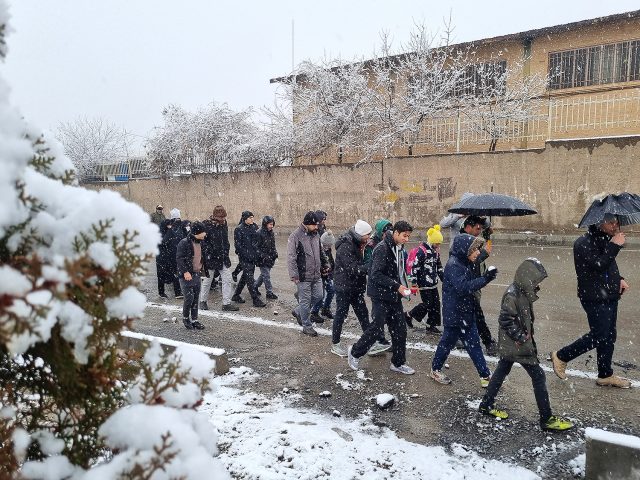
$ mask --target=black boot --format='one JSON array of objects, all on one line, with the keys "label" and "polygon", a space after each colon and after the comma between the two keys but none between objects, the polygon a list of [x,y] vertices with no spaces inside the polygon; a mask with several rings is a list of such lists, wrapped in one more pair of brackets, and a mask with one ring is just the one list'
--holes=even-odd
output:
[{"label": "black boot", "polygon": [[191,322],[194,329],[198,330],[202,330],[205,328],[203,324],[196,320],[195,320]]},{"label": "black boot", "polygon": [[183,323],[185,327],[189,330],[193,330],[194,328],[193,324],[192,323],[189,318],[183,318]]},{"label": "black boot", "polygon": [[233,295],[232,300],[233,301],[237,303],[243,304],[241,303],[246,303],[244,299],[239,295],[235,294],[237,295]]},{"label": "black boot", "polygon": [[333,319],[334,317],[330,309],[328,308],[322,308],[320,312],[321,314],[322,315],[329,319]]},{"label": "black boot", "polygon": [[199,309],[204,310],[209,310],[209,309],[208,305],[206,301],[202,302],[199,302]]}]

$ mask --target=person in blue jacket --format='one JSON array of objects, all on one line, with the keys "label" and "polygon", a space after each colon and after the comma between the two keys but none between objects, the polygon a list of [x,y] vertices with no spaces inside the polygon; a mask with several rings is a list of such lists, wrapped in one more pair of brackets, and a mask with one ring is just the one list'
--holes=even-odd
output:
[{"label": "person in blue jacket", "polygon": [[487,366],[481,347],[476,321],[476,312],[477,304],[474,294],[497,277],[497,268],[491,267],[480,277],[473,265],[480,254],[485,242],[483,238],[462,233],[454,240],[444,272],[443,289],[443,318],[444,330],[433,359],[430,376],[437,382],[443,384],[450,384],[451,380],[442,372],[442,368],[451,350],[460,337],[481,378],[481,387],[486,388],[489,383],[491,373]]}]

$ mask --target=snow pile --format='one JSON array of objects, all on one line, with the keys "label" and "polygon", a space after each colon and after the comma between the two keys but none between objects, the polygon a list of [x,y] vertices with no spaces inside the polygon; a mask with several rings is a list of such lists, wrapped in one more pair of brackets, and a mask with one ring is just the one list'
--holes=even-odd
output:
[{"label": "snow pile", "polygon": [[568,462],[568,464],[571,469],[572,474],[576,477],[580,477],[584,478],[586,470],[586,454],[583,453]]},{"label": "snow pile", "polygon": [[589,427],[585,429],[585,438],[630,448],[640,450],[640,438],[635,436],[611,432],[604,430]]},{"label": "snow pile", "polygon": [[383,393],[376,396],[375,398],[377,406],[381,409],[386,409],[392,406],[395,402],[395,397],[391,394],[387,393]]},{"label": "snow pile", "polygon": [[334,416],[331,408],[325,415],[305,409],[295,408],[288,397],[265,398],[248,391],[243,391],[233,388],[233,384],[247,377],[246,370],[233,370],[232,374],[214,379],[217,395],[206,397],[201,412],[206,412],[218,429],[220,458],[234,478],[285,478],[308,479],[351,478],[385,479],[394,478],[423,480],[427,475],[430,480],[471,478],[475,480],[508,478],[529,479],[540,478],[531,471],[494,460],[487,460],[459,445],[451,455],[442,447],[429,447],[399,439],[390,429],[374,426],[368,417],[352,420]]}]

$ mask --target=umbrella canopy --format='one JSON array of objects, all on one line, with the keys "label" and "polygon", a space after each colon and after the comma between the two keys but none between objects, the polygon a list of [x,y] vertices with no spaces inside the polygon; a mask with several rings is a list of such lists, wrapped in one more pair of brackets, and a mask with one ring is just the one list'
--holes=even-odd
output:
[{"label": "umbrella canopy", "polygon": [[520,216],[537,214],[537,211],[525,203],[516,198],[507,195],[492,193],[476,194],[471,197],[464,198],[452,206],[448,211],[452,213],[467,215],[490,216]]},{"label": "umbrella canopy", "polygon": [[579,223],[579,227],[586,227],[603,223],[606,215],[613,215],[617,216],[620,225],[625,225],[640,224],[640,195],[624,192],[619,194],[610,194],[603,198],[593,202]]}]

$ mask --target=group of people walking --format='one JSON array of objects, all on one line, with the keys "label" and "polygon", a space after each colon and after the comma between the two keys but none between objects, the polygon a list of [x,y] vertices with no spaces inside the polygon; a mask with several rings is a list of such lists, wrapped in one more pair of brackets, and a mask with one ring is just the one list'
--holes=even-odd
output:
[{"label": "group of people walking", "polygon": [[[364,355],[378,355],[391,349],[390,371],[410,375],[416,371],[406,363],[407,326],[424,321],[427,333],[441,336],[431,364],[430,377],[439,384],[448,385],[453,381],[442,371],[449,353],[457,344],[466,349],[478,373],[480,386],[487,389],[480,405],[480,413],[504,419],[509,414],[495,407],[496,396],[514,363],[520,363],[531,378],[543,430],[562,431],[572,427],[570,421],[552,415],[544,371],[540,366],[534,335],[534,305],[542,281],[548,276],[545,267],[535,258],[524,259],[501,301],[498,342],[492,337],[480,305],[480,291],[497,277],[499,269],[485,264],[491,253],[491,226],[485,217],[450,215],[426,232],[426,239],[408,252],[405,247],[414,229],[407,221],[378,220],[374,228],[361,218],[337,238],[326,227],[326,212],[309,211],[288,238],[286,264],[290,280],[295,284],[298,305],[291,311],[306,336],[318,336],[313,324],[324,322],[324,317],[332,320],[331,352],[346,359],[352,369],[357,370]],[[197,319],[198,307],[208,309],[207,299],[213,276],[219,275],[222,286],[222,310],[237,311],[236,303],[245,303],[240,295],[246,285],[255,307],[265,307],[258,289],[264,284],[268,299],[276,299],[270,273],[278,256],[274,234],[275,218],[266,215],[258,229],[250,211],[244,211],[234,233],[234,245],[242,275],[233,292],[226,212],[222,206],[216,206],[209,220],[185,226],[174,209],[169,220],[162,220],[159,226],[163,235],[158,264],[158,286],[160,295],[164,296],[164,283],[173,283],[177,294],[184,295],[183,324],[190,329],[205,328]],[[615,216],[593,227],[573,245],[578,285],[578,295],[587,314],[590,332],[571,344],[551,354],[554,372],[565,379],[567,362],[596,347],[598,361],[598,385],[629,388],[631,382],[612,373],[611,364],[616,335],[617,302],[629,286],[620,275],[615,258],[626,241]],[[364,333],[353,345],[347,347],[341,340],[342,328],[351,307]],[[450,228],[451,245],[446,266],[441,263],[440,246],[444,239],[440,228]],[[166,273],[164,261],[180,236],[175,249],[175,279]],[[489,355],[498,355],[500,359],[493,375],[487,365],[480,342]],[[421,302],[406,313],[402,303],[419,293]],[[371,315],[365,300],[365,292],[371,300]],[[442,282],[442,309],[437,287]],[[259,278],[254,280],[256,266],[260,269]],[[335,294],[335,315],[330,307]],[[385,324],[390,335],[390,341],[385,336]]]}]

